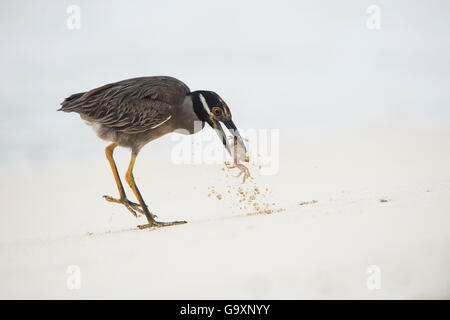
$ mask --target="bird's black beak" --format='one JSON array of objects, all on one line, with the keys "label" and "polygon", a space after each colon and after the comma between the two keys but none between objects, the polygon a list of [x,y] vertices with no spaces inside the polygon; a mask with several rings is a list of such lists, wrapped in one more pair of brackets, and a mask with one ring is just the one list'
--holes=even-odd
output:
[{"label": "bird's black beak", "polygon": [[246,148],[242,138],[237,128],[232,120],[231,119],[229,120],[223,121],[223,122],[234,138],[234,140],[237,140],[237,147],[241,149],[239,150],[242,151],[244,156],[245,156],[246,152]]},{"label": "bird's black beak", "polygon": [[[246,155],[246,148],[241,136],[237,128],[231,119],[227,120],[222,120],[222,121],[226,127],[234,137],[233,141],[234,149],[243,160]],[[214,128],[222,142],[224,146],[227,150],[232,157],[232,153],[230,145],[227,140],[226,135],[219,123],[218,122],[215,128]],[[237,141],[236,146],[234,141]]]}]

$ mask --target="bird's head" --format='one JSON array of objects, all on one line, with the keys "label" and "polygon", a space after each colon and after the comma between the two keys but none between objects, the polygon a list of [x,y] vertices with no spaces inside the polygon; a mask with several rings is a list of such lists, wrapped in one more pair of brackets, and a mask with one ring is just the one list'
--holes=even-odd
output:
[{"label": "bird's head", "polygon": [[206,122],[215,130],[227,151],[232,155],[230,146],[225,133],[220,123],[223,123],[233,136],[235,141],[237,141],[238,152],[245,157],[246,152],[246,148],[238,130],[232,120],[232,116],[230,110],[227,105],[219,95],[211,91],[205,91],[195,91],[191,93],[195,113],[199,119]]}]

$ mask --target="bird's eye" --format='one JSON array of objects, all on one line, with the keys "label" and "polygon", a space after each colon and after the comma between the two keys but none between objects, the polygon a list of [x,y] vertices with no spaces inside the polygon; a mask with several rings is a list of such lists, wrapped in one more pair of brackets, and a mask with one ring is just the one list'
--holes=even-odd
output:
[{"label": "bird's eye", "polygon": [[221,116],[222,114],[222,110],[220,108],[214,107],[212,110],[214,115],[217,116]]}]

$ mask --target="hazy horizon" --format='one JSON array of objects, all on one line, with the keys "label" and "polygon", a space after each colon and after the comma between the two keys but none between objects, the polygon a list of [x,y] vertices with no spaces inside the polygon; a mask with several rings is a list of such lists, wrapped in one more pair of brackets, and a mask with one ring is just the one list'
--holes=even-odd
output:
[{"label": "hazy horizon", "polygon": [[[2,151],[1,172],[26,168],[37,169],[42,165],[63,162],[71,158],[83,158],[88,154],[101,153],[104,145],[76,115],[55,112],[62,100],[70,94],[91,89],[107,83],[144,75],[171,75],[185,82],[192,89],[209,89],[218,92],[230,106],[236,123],[242,128],[279,129],[284,140],[291,138],[312,139],[317,135],[337,133],[355,128],[435,125],[448,126],[450,122],[450,36],[449,2],[443,1],[414,2],[406,1],[325,1],[239,2],[213,3],[206,1],[181,2],[123,1],[12,1],[0,3],[2,49],[0,53],[1,77],[0,113],[2,118],[0,145]],[[369,15],[366,10],[374,3],[382,10],[380,30],[371,30],[365,25]],[[81,28],[73,30],[67,28],[68,6],[77,4],[81,11]],[[167,144],[156,143],[154,147],[156,151],[167,149]]]}]

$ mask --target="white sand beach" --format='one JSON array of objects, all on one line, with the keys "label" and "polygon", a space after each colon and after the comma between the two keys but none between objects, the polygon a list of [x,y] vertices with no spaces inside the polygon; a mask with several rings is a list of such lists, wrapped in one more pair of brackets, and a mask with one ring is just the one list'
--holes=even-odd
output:
[{"label": "white sand beach", "polygon": [[[450,130],[419,128],[355,132],[344,136],[323,138],[315,143],[297,142],[282,145],[278,175],[256,177],[255,185],[271,188],[273,199],[284,212],[246,216],[234,213],[228,206],[236,198],[224,196],[222,200],[208,196],[208,187],[213,186],[221,193],[229,182],[239,187],[240,179],[225,177],[219,166],[147,164],[152,152],[143,152],[136,168],[136,176],[144,196],[161,220],[186,219],[189,224],[150,231],[133,228],[138,224],[146,222],[144,218],[135,219],[124,207],[104,201],[101,194],[117,195],[113,179],[106,162],[98,167],[49,170],[33,176],[3,180],[0,185],[2,206],[0,255],[2,262],[0,268],[1,298],[146,298],[228,299],[367,298],[373,299],[422,298],[450,298],[450,292],[450,195]],[[368,277],[367,267],[376,265],[380,272],[380,287],[371,291],[367,286]],[[66,273],[72,264],[80,270],[80,289],[68,290],[67,281],[71,275]],[[103,154],[99,152],[96,158],[101,162]]]},{"label": "white sand beach", "polygon": [[[83,298],[222,299],[352,299],[450,299],[450,25],[448,1],[317,1],[159,1],[137,0],[132,3],[118,0],[38,1],[17,0],[0,2],[0,71],[0,299],[79,299]],[[251,129],[275,132],[272,172],[260,173],[258,163],[249,166],[255,179],[244,184],[221,164],[200,163],[180,164],[174,159],[175,135],[167,135],[143,147],[133,174],[146,202],[161,221],[187,220],[188,224],[154,230],[139,230],[135,227],[146,222],[145,217],[135,218],[122,206],[104,201],[102,195],[119,196],[104,151],[105,145],[76,114],[56,112],[65,97],[132,77],[169,75],[186,83],[191,90],[213,90],[229,105],[234,121],[244,137]],[[129,151],[118,148],[115,155],[122,178],[129,162]],[[222,148],[214,132],[208,127],[198,135],[212,134],[211,143]],[[129,198],[134,198],[126,185]]]}]

